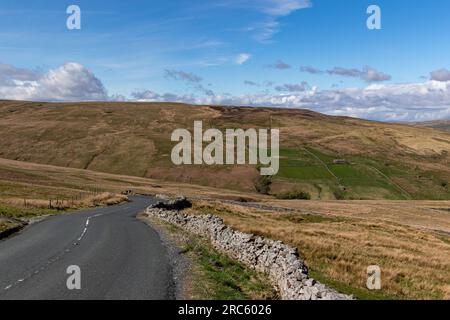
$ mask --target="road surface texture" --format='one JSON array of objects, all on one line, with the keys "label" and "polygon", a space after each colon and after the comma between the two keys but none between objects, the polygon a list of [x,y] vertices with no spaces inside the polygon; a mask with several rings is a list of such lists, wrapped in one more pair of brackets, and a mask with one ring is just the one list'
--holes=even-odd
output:
[{"label": "road surface texture", "polygon": [[[147,225],[136,219],[136,215],[153,202],[152,198],[140,196],[131,197],[132,202],[111,207],[86,210],[78,213],[55,216],[30,226],[15,236],[0,242],[0,299],[93,299],[98,300],[109,299],[146,299],[157,300],[174,298],[173,280],[171,266],[166,250],[156,232]],[[73,265],[79,266],[81,270],[81,290],[69,290],[66,284],[68,277],[67,268]]]}]

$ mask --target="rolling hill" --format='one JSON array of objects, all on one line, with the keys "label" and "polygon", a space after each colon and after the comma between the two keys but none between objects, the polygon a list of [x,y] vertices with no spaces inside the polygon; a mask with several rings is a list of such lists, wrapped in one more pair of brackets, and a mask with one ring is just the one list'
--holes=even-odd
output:
[{"label": "rolling hill", "polygon": [[[228,189],[233,191],[252,192],[263,189],[273,196],[295,191],[306,191],[315,199],[329,200],[340,199],[385,199],[390,200],[401,199],[450,199],[450,132],[424,126],[375,122],[343,117],[332,117],[305,110],[233,107],[198,106],[170,103],[41,103],[10,101],[1,101],[0,106],[0,158],[125,175]],[[170,141],[171,132],[178,128],[192,129],[195,120],[203,120],[204,127],[221,129],[232,128],[280,128],[281,157],[279,174],[270,180],[261,179],[255,166],[176,166],[171,163],[170,154],[175,143]]]},{"label": "rolling hill", "polygon": [[428,127],[440,130],[449,131],[450,131],[450,121],[443,120],[441,121],[434,121],[419,123],[418,125],[426,127]]}]

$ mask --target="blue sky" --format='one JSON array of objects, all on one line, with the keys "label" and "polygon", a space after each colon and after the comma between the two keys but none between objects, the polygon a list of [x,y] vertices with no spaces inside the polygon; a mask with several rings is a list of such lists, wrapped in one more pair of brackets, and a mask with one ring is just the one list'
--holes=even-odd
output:
[{"label": "blue sky", "polygon": [[[411,0],[185,0],[120,1],[2,0],[0,4],[0,98],[35,100],[97,100],[182,101],[196,103],[239,104],[307,108],[330,114],[345,115],[381,120],[430,120],[450,117],[450,18],[450,0],[423,1]],[[81,30],[67,30],[66,25],[66,8],[73,3],[81,8]],[[382,13],[382,30],[368,30],[366,8],[372,4],[379,5]]]}]

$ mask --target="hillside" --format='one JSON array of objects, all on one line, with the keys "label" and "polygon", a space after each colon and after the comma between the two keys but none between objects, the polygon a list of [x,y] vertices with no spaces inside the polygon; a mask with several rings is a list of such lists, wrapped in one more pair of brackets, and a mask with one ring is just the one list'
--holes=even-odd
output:
[{"label": "hillside", "polygon": [[[432,128],[409,125],[381,123],[342,117],[331,117],[304,110],[195,106],[167,103],[41,103],[2,101],[0,105],[0,157],[8,159],[162,180],[187,183],[245,192],[256,192],[256,187],[265,184],[272,195],[301,190],[310,193],[313,199],[450,199],[450,133]],[[256,168],[251,166],[218,167],[192,166],[175,167],[171,162],[170,153],[174,144],[170,140],[171,132],[178,128],[192,129],[194,120],[203,120],[204,126],[221,129],[238,127],[245,128],[259,128],[278,127],[281,132],[281,168],[279,174],[270,181],[262,181]],[[346,164],[334,164],[335,159],[346,159]]]}]

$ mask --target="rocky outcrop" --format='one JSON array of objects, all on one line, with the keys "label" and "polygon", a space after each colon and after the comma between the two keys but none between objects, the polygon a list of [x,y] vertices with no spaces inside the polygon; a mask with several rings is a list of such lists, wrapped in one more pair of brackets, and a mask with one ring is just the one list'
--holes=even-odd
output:
[{"label": "rocky outcrop", "polygon": [[153,206],[146,210],[147,215],[155,217],[180,227],[199,236],[206,237],[216,249],[243,263],[254,270],[267,274],[269,278],[280,293],[282,299],[287,300],[346,300],[353,298],[350,296],[342,294],[308,277],[308,269],[304,262],[299,256],[297,249],[284,244],[280,241],[276,241],[257,236],[236,231],[225,225],[221,218],[211,215],[188,215],[182,212]]},{"label": "rocky outcrop", "polygon": [[177,210],[179,211],[187,208],[191,208],[192,207],[192,203],[184,197],[180,197],[178,198],[173,200],[161,201],[157,202],[157,203],[152,205],[151,208],[155,208],[169,210]]}]

